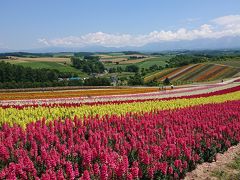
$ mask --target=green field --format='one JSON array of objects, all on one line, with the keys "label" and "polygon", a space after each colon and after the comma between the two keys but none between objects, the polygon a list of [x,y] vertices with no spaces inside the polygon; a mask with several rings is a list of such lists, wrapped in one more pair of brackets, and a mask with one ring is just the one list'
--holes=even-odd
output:
[{"label": "green field", "polygon": [[[148,68],[156,64],[156,65],[164,67],[166,65],[166,61],[170,59],[173,56],[166,55],[168,56],[155,56],[154,58],[154,56],[145,60],[145,61],[134,63],[133,64],[137,66],[141,69],[142,68]],[[114,68],[120,67],[124,68],[129,65],[132,65],[128,63],[129,64],[118,64],[118,65],[115,63],[104,63],[104,66],[107,68],[111,68],[116,67]]]},{"label": "green field", "polygon": [[81,77],[86,77],[87,75],[79,70],[76,70],[78,69],[72,67],[69,65],[64,65],[63,63],[55,62],[45,62],[33,61],[25,62],[17,61],[14,61],[10,62],[10,63],[23,66],[24,67],[30,67],[34,69],[46,68],[47,69],[55,69],[61,72],[69,72],[77,74]]},{"label": "green field", "polygon": [[229,66],[238,67],[240,68],[240,58],[239,60],[235,60],[223,61],[214,61],[214,63],[219,64],[225,65]]},{"label": "green field", "polygon": [[57,53],[52,56],[54,57],[67,57],[74,56],[74,53],[66,53],[62,52],[64,53]]},{"label": "green field", "polygon": [[109,53],[106,55],[115,56],[121,56],[126,54],[122,53],[119,53],[115,52],[117,53]]},{"label": "green field", "polygon": [[[110,69],[108,68],[113,68],[122,67],[124,70],[127,65],[127,64],[120,64],[117,65],[113,63],[104,63],[105,68]],[[128,65],[132,65],[130,64],[128,64]]]},{"label": "green field", "polygon": [[156,64],[156,65],[160,66],[165,67],[166,63],[166,61],[170,59],[172,56],[161,56],[157,57],[154,57],[150,58],[145,61],[134,64],[138,66],[139,66],[140,70],[142,68],[148,68]]}]

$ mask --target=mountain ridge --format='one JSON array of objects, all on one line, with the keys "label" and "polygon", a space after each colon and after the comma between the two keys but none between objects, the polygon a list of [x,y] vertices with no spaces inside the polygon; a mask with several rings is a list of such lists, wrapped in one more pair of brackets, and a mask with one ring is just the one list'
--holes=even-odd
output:
[{"label": "mountain ridge", "polygon": [[82,47],[57,47],[55,46],[32,49],[13,50],[7,49],[0,49],[0,53],[11,52],[20,52],[41,53],[45,53],[68,52],[111,52],[130,51],[153,52],[169,51],[182,50],[207,50],[230,49],[240,49],[240,36],[232,36],[230,37],[225,37],[216,39],[216,38],[207,39],[207,38],[203,39],[189,40],[175,41],[151,43],[141,46],[137,47],[137,46],[112,47],[107,47],[99,45],[95,45]]}]

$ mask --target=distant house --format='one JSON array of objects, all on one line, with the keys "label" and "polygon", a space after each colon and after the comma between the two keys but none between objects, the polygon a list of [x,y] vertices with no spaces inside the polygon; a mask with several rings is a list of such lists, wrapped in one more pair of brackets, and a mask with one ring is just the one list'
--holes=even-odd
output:
[{"label": "distant house", "polygon": [[70,78],[58,78],[58,81],[65,81],[63,80],[68,81],[81,80],[81,78],[79,77],[72,77]]},{"label": "distant house", "polygon": [[62,78],[58,78],[58,80],[59,82],[65,80]]},{"label": "distant house", "polygon": [[118,80],[117,76],[112,76],[110,77],[111,83],[112,86],[116,86],[118,82]]},{"label": "distant house", "polygon": [[77,80],[81,80],[81,78],[79,77],[70,77],[72,78],[68,78],[66,79],[70,81]]}]

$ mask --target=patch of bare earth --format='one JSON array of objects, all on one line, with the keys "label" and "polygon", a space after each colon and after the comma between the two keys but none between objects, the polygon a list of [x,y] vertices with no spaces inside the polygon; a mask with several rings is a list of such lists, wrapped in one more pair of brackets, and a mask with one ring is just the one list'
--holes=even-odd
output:
[{"label": "patch of bare earth", "polygon": [[216,157],[216,161],[211,163],[203,163],[197,166],[197,168],[191,172],[187,173],[185,179],[186,180],[215,180],[222,179],[231,180],[240,179],[240,144],[237,145],[232,147],[231,147],[223,154],[218,153]]}]

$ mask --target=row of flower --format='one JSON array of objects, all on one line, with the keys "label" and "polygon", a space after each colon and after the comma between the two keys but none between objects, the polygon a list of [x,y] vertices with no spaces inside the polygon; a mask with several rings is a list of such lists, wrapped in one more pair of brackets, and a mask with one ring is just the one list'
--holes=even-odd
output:
[{"label": "row of flower", "polygon": [[38,106],[47,107],[60,107],[58,106],[67,107],[74,107],[84,105],[97,105],[112,104],[131,103],[136,102],[155,101],[159,101],[176,99],[193,98],[207,97],[215,95],[220,95],[232,92],[240,91],[240,86],[236,84],[231,84],[223,86],[214,86],[198,87],[189,89],[180,90],[182,89],[170,91],[165,93],[160,92],[158,93],[149,93],[129,95],[109,96],[104,96],[92,98],[87,99],[82,97],[77,98],[70,98],[66,99],[60,98],[55,99],[39,100],[9,101],[5,101],[0,104],[0,107],[4,109],[13,107],[11,108],[22,109],[28,107],[40,107]]},{"label": "row of flower", "polygon": [[[209,93],[238,86],[238,83],[225,82],[223,83],[212,84],[204,85],[197,85],[187,86],[179,88],[175,88],[170,91],[155,91],[155,88],[150,90],[154,92],[148,92],[148,89],[142,88],[137,88],[136,90],[132,89],[129,93],[131,92],[131,94],[126,94],[130,89],[114,90],[117,91],[122,92],[122,94],[112,95],[106,95],[102,95],[102,91],[101,89],[98,95],[90,96],[84,96],[78,95],[78,92],[64,92],[59,92],[67,97],[51,98],[51,96],[48,96],[49,92],[43,93],[42,92],[42,96],[47,95],[43,99],[35,97],[34,99],[31,99],[32,94],[36,93],[25,93],[26,98],[30,98],[28,99],[11,100],[11,94],[9,95],[9,99],[4,100],[0,100],[0,106],[7,106],[34,105],[32,106],[38,105],[42,105],[42,104],[46,105],[66,103],[73,104],[81,103],[85,104],[86,103],[107,102],[134,100],[138,100],[161,99],[166,98],[186,96],[200,94]],[[95,90],[91,90],[96,94],[98,92]],[[106,94],[107,94],[107,91],[111,91],[113,90],[106,90]],[[49,95],[53,94],[51,91]],[[145,93],[139,93],[143,91]],[[86,91],[83,91],[83,95],[84,93]],[[133,92],[137,92],[133,94]],[[0,96],[2,95],[0,92]]]},{"label": "row of flower", "polygon": [[129,112],[140,112],[140,113],[153,111],[158,110],[176,109],[204,104],[215,103],[220,103],[228,101],[236,100],[240,100],[240,91],[239,91],[218,95],[202,97],[198,97],[178,99],[166,100],[155,101],[149,100],[150,101],[129,102],[127,101],[123,103],[114,103],[95,105],[86,105],[74,106],[67,104],[62,106],[50,107],[52,106],[26,107],[21,109],[11,108],[0,108],[0,113],[1,115],[0,124],[7,123],[12,126],[15,124],[25,127],[28,123],[36,121],[44,117],[49,121],[59,118],[73,118],[76,116],[81,118],[85,117],[98,115],[103,116],[107,114],[110,115],[114,114],[119,115],[123,115]]},{"label": "row of flower", "polygon": [[[190,171],[195,168],[196,164],[206,161],[210,162],[215,159],[216,153],[225,151],[231,146],[237,144],[240,140],[240,101],[232,101],[216,104],[210,104],[178,109],[174,111],[170,110],[141,113],[129,113],[120,116],[114,115],[106,115],[96,114],[96,116],[82,119],[77,117],[71,120],[67,118],[63,121],[56,120],[52,121],[47,125],[44,119],[27,125],[25,130],[21,127],[16,125],[12,127],[7,124],[3,125],[0,130],[0,179],[79,179],[87,180],[94,179],[99,179],[103,180],[112,179],[176,179],[183,178],[186,172]],[[213,99],[222,99],[230,96],[213,97]],[[231,96],[240,96],[235,93]],[[191,103],[187,101],[184,103]]]},{"label": "row of flower", "polygon": [[7,100],[12,99],[10,100],[27,99],[37,99],[58,98],[62,98],[86,96],[106,95],[110,95],[127,94],[146,93],[149,92],[155,92],[159,89],[157,88],[124,88],[122,89],[103,89],[81,90],[75,91],[77,90],[69,91],[63,91],[65,92],[59,91],[53,92],[49,91],[43,92],[30,92],[32,93],[26,92],[28,93],[24,92],[18,93],[20,92],[13,93],[15,92],[7,93],[0,93],[0,100]]},{"label": "row of flower", "polygon": [[237,79],[233,82],[240,82],[240,77],[239,79]]},{"label": "row of flower", "polygon": [[198,70],[205,65],[203,64],[195,64],[195,66],[192,66],[192,67],[188,69],[184,72],[175,77],[176,78],[170,79],[173,81],[187,81],[191,76],[192,78],[192,73],[196,72]]},{"label": "row of flower", "polygon": [[220,71],[226,67],[223,66],[213,65],[213,67],[199,76],[194,80],[198,81],[202,81],[206,80],[210,78],[215,74],[216,74]]}]

